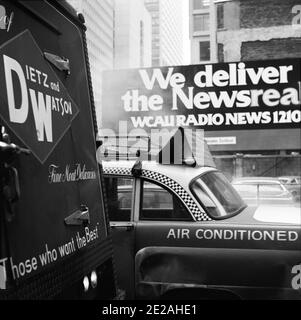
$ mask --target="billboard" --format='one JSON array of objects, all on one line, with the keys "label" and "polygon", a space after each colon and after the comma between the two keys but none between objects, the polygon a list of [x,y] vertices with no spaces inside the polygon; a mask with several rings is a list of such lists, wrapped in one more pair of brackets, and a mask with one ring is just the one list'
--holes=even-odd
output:
[{"label": "billboard", "polygon": [[180,66],[142,69],[135,69],[112,71],[105,71],[103,77],[103,115],[102,124],[103,128],[117,129],[119,121],[126,121],[131,128],[148,130],[161,128],[186,127],[202,129],[206,131],[264,129],[300,128],[301,115],[300,106],[301,94],[300,59],[286,59],[280,60],[225,63],[217,64]]}]

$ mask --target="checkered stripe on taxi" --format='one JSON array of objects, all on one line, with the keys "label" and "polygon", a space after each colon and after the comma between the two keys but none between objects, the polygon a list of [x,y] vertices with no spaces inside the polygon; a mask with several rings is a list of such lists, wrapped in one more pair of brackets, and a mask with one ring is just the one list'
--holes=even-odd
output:
[{"label": "checkered stripe on taxi", "polygon": [[168,177],[164,175],[159,173],[146,170],[143,170],[142,175],[145,178],[147,178],[151,180],[159,182],[175,192],[182,200],[196,219],[198,221],[210,221],[211,219],[206,213],[201,211],[189,194],[176,182]]},{"label": "checkered stripe on taxi", "polygon": [[[174,191],[182,200],[193,215],[197,221],[210,221],[212,220],[206,213],[201,211],[189,194],[176,182],[168,177],[162,174],[155,172],[147,170],[142,170],[142,177],[158,182],[162,184],[168,188]],[[107,174],[116,175],[131,176],[131,169],[127,168],[122,168],[110,167],[108,168],[104,168],[104,173]]]},{"label": "checkered stripe on taxi", "polygon": [[131,176],[131,169],[127,168],[113,167],[104,167],[103,170],[104,174],[118,175]]}]

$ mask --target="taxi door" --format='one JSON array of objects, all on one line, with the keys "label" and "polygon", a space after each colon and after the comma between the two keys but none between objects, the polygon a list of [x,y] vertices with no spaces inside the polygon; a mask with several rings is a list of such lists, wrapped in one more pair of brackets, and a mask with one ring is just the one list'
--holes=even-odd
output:
[{"label": "taxi door", "polygon": [[[141,275],[145,270],[147,278],[152,274],[147,269],[157,272],[153,279],[156,280],[158,275],[163,282],[163,277],[168,277],[169,271],[161,268],[162,264],[162,258],[157,260],[156,254],[150,259],[146,259],[146,264],[139,266],[139,260],[143,259],[144,253],[149,252],[150,248],[169,247],[172,239],[168,239],[168,233],[171,228],[177,229],[184,228],[183,225],[192,226],[196,224],[191,215],[181,202],[176,194],[157,183],[141,178],[132,178],[116,176],[108,176],[105,178],[111,229],[113,240],[116,265],[118,286],[126,292],[126,298],[130,299],[137,296],[137,291],[144,290],[141,287],[137,288],[137,282],[140,283]],[[154,294],[145,292],[142,294],[138,292],[138,296],[150,297]],[[181,237],[185,238],[185,231],[182,231]],[[175,241],[174,246],[179,245],[179,241]],[[153,280],[143,278],[149,282]]]},{"label": "taxi door", "polygon": [[140,192],[139,197],[140,202],[135,213],[136,230],[135,235],[135,256],[136,292],[137,296],[155,298],[163,294],[160,290],[158,284],[163,283],[168,283],[172,284],[177,282],[181,283],[184,278],[190,275],[183,275],[182,268],[177,268],[178,260],[183,258],[183,247],[189,246],[190,236],[189,232],[197,225],[191,214],[175,192],[165,186],[161,185],[157,182],[142,178],[139,181]]}]

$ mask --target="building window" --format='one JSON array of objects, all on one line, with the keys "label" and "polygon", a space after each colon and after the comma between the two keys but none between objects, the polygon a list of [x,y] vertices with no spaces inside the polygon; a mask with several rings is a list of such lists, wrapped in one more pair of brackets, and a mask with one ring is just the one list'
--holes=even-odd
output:
[{"label": "building window", "polygon": [[194,15],[194,30],[195,32],[202,31],[209,31],[209,14],[197,14],[199,15]]},{"label": "building window", "polygon": [[207,8],[209,5],[209,0],[193,0],[193,9],[195,10],[204,9],[202,8]]},{"label": "building window", "polygon": [[200,61],[209,61],[210,59],[210,42],[208,41],[203,41],[199,43]]},{"label": "building window", "polygon": [[218,4],[217,7],[217,28],[220,29],[224,29],[224,4]]}]

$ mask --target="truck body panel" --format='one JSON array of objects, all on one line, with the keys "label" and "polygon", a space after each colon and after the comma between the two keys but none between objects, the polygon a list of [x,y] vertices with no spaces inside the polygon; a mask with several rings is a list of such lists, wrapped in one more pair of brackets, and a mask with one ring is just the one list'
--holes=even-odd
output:
[{"label": "truck body panel", "polygon": [[[14,184],[19,184],[20,195],[16,201],[10,201],[4,192],[1,208],[1,245],[0,258],[2,262],[3,281],[2,285],[6,290],[0,290],[0,296],[16,298],[112,298],[115,294],[115,282],[112,261],[112,248],[106,215],[101,169],[96,160],[94,103],[91,84],[85,36],[85,27],[83,23],[66,3],[59,1],[0,1],[0,6],[5,9],[6,15],[13,17],[9,30],[0,30],[0,92],[1,102],[0,123],[8,135],[10,142],[27,149],[31,155],[19,154],[9,161],[9,166],[18,175],[2,181],[2,188],[14,193]],[[89,277],[94,270],[98,276],[98,284],[85,292],[83,284],[84,277]],[[6,175],[5,164],[2,177]]]}]

